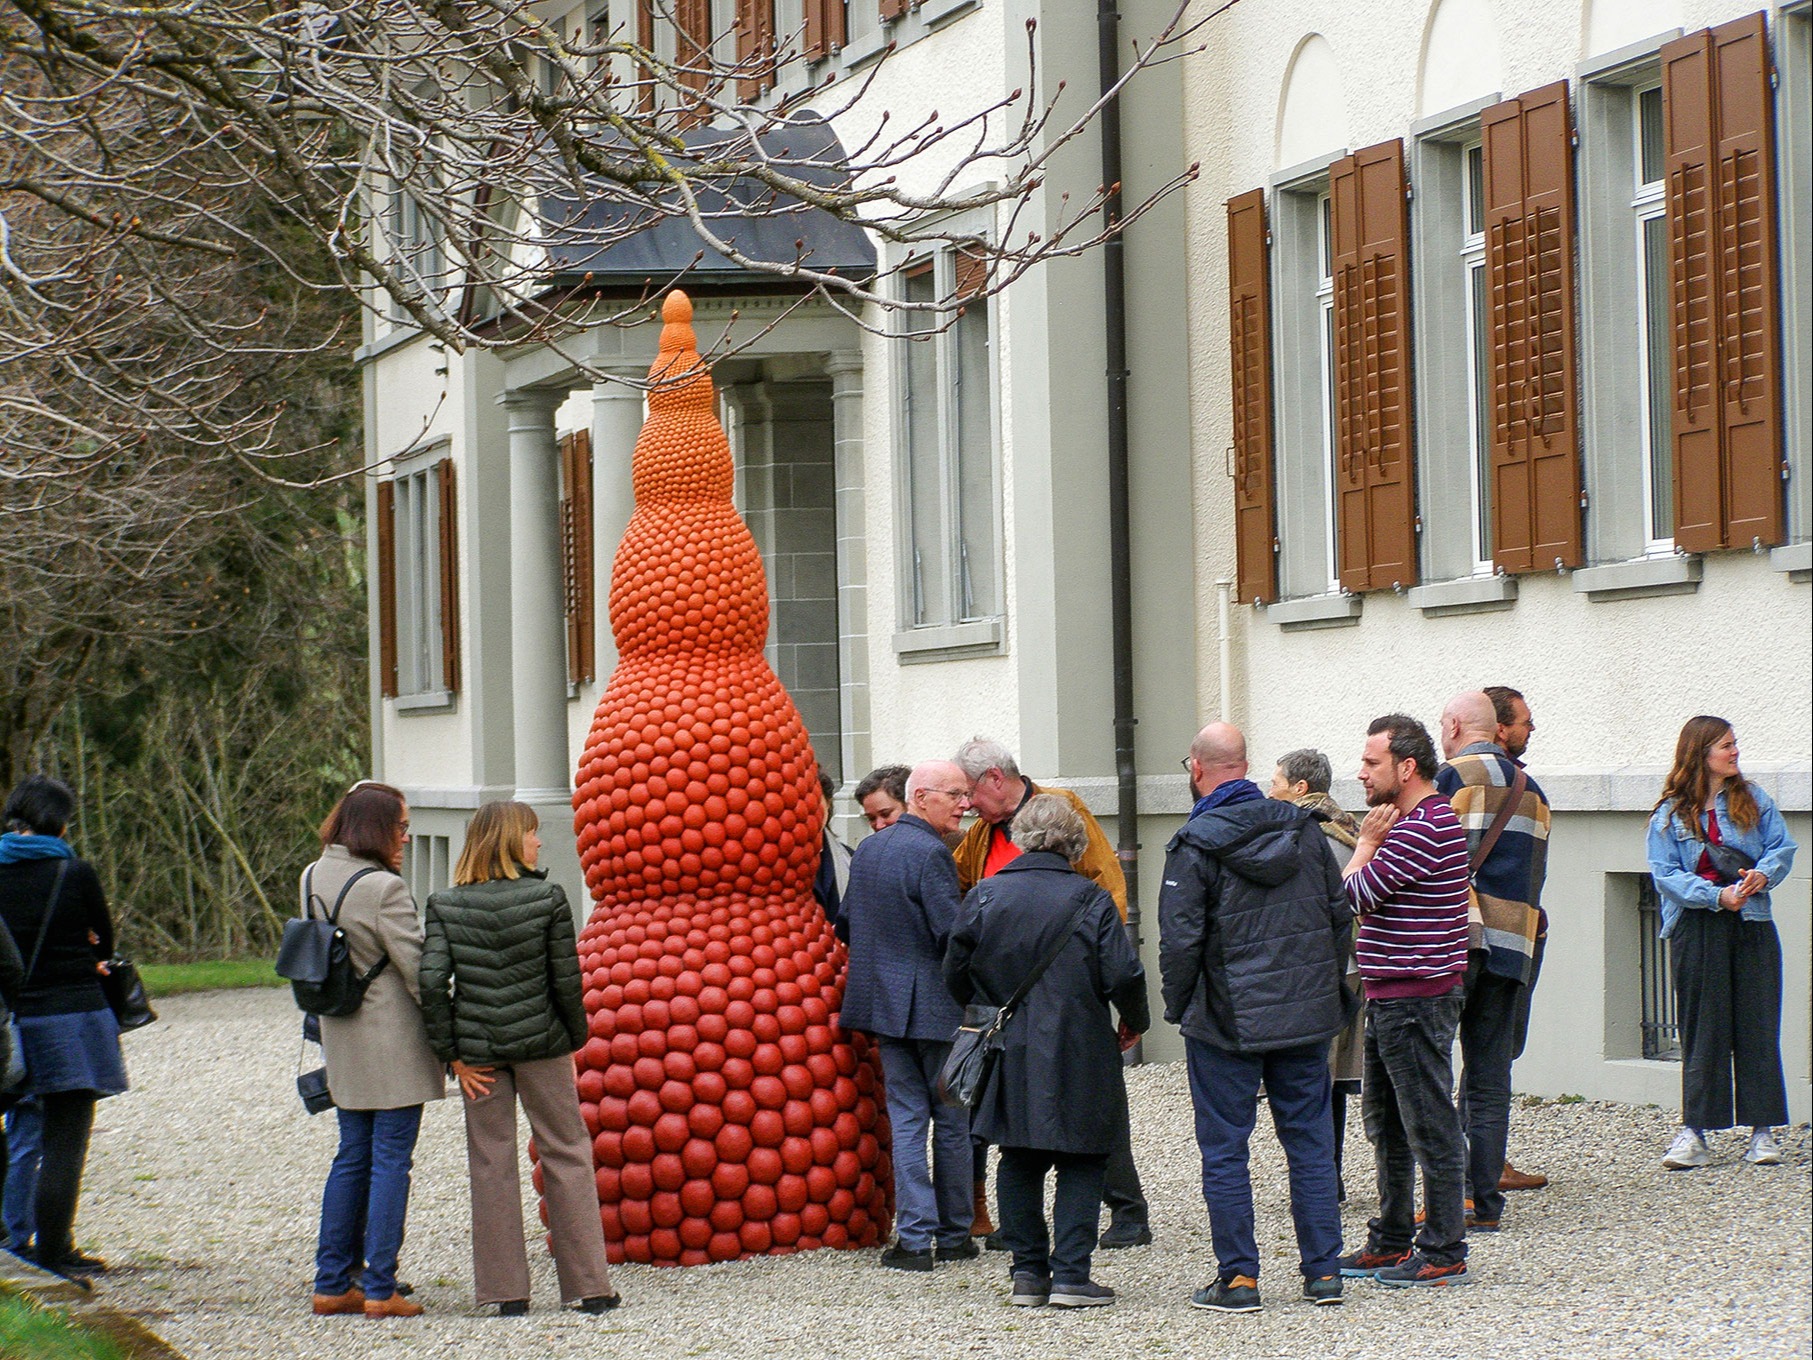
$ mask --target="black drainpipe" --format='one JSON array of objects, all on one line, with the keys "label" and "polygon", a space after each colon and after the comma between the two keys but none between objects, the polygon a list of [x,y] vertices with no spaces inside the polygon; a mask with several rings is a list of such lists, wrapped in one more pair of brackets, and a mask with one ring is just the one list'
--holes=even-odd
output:
[{"label": "black drainpipe", "polygon": [[[1126,882],[1128,908],[1126,928],[1137,955],[1142,941],[1138,883],[1138,813],[1133,671],[1131,554],[1124,247],[1120,226],[1122,209],[1120,108],[1118,95],[1104,106],[1100,115],[1102,183],[1105,187],[1104,226],[1110,232],[1103,246],[1109,517],[1111,544],[1111,643],[1117,795],[1118,855]],[[1118,0],[1098,0],[1099,76],[1101,94],[1106,94],[1120,79],[1118,40]],[[1142,1047],[1136,1044],[1126,1057],[1134,1064],[1142,1060]]]}]

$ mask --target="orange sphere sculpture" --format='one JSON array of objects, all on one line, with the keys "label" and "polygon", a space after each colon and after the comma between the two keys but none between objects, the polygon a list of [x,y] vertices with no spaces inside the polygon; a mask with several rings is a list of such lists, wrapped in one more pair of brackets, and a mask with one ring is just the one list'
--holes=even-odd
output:
[{"label": "orange sphere sculpture", "polygon": [[799,714],[763,656],[769,600],[754,540],[732,506],[732,462],[683,292],[667,295],[646,423],[633,455],[634,512],[615,558],[609,608],[620,659],[591,725],[577,779],[575,831],[594,910],[579,940],[591,1037],[576,1058],[582,1112],[592,1135],[601,1210],[611,1260],[688,1265],[810,1248],[875,1246],[888,1232],[893,1191],[879,1063],[865,1038],[838,1027],[846,956],[811,891],[825,817],[814,758]]}]

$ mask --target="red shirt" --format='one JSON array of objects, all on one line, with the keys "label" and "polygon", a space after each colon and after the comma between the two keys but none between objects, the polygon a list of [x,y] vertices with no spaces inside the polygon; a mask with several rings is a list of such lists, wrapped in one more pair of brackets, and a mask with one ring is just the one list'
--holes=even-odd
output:
[{"label": "red shirt", "polygon": [[1022,854],[1021,849],[1013,843],[1004,825],[996,824],[991,830],[988,850],[983,867],[982,875],[985,879],[991,877]]},{"label": "red shirt", "polygon": [[[1721,884],[1721,877],[1712,862],[1709,853],[1703,849],[1695,869],[1697,875],[1716,885]],[[1707,809],[1706,839],[1710,844],[1722,845],[1722,838],[1716,818],[1716,810]]]}]

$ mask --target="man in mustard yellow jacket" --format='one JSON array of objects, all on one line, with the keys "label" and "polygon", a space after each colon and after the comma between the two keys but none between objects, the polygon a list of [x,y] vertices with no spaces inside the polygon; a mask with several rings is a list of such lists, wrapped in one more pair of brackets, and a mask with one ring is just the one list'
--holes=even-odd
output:
[{"label": "man in mustard yellow jacket", "polygon": [[[1124,922],[1127,912],[1126,884],[1115,849],[1080,798],[1069,790],[1039,787],[1020,773],[1015,757],[1000,742],[978,736],[963,744],[953,758],[972,782],[971,805],[977,817],[954,850],[961,891],[965,893],[1020,855],[1010,836],[1013,817],[1030,797],[1047,793],[1064,798],[1080,814],[1088,835],[1087,847],[1072,866],[1109,892]],[[1098,1244],[1107,1249],[1145,1245],[1152,1241],[1148,1207],[1132,1156],[1129,1127],[1124,1122],[1108,1165],[1103,1198],[1110,1211],[1110,1225]],[[986,1231],[985,1144],[976,1148],[977,1233]]]}]

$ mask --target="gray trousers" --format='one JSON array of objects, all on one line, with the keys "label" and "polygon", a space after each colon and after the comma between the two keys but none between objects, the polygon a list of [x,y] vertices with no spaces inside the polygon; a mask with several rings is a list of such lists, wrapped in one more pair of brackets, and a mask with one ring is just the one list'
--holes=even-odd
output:
[{"label": "gray trousers", "polygon": [[516,1103],[520,1099],[536,1142],[562,1299],[566,1302],[612,1294],[594,1174],[591,1143],[580,1113],[570,1056],[495,1066],[493,1086],[484,1097],[464,1100],[472,1210],[472,1238],[475,1296],[480,1305],[529,1299],[530,1291],[518,1165]]}]

